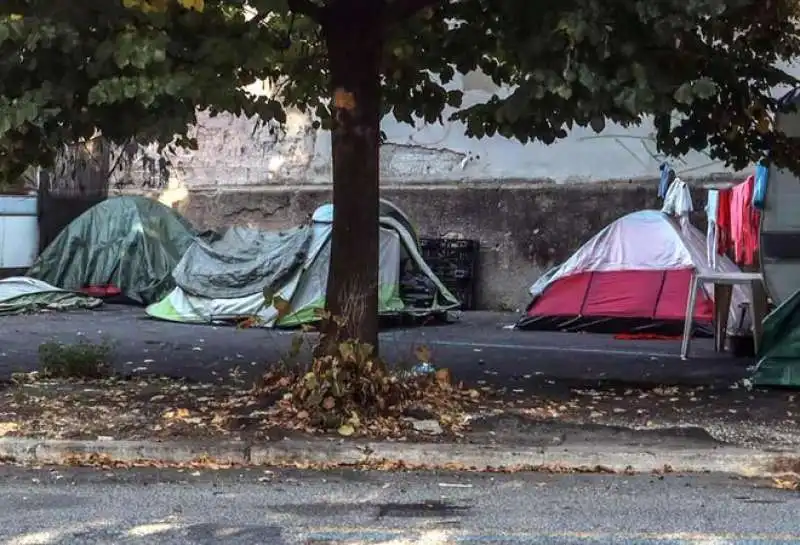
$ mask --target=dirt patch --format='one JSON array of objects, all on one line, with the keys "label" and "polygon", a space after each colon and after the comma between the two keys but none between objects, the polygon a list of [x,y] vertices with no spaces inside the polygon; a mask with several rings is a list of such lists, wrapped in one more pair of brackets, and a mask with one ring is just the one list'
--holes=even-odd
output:
[{"label": "dirt patch", "polygon": [[200,384],[165,378],[146,378],[126,380],[112,378],[104,380],[42,380],[26,383],[5,385],[0,396],[0,435],[56,439],[95,439],[99,437],[118,439],[171,439],[183,437],[206,438],[231,438],[269,432],[256,424],[258,407],[253,405],[253,398],[245,388],[223,384]]},{"label": "dirt patch", "polygon": [[[647,389],[575,389],[529,393],[494,390],[484,385],[475,392],[465,391],[467,399],[437,407],[410,407],[397,419],[360,427],[359,437],[405,441],[496,443],[549,446],[579,442],[596,442],[602,439],[639,445],[649,441],[658,442],[666,436],[683,444],[719,442],[765,448],[800,445],[796,393],[781,391],[716,390],[705,388],[660,387]],[[257,396],[248,382],[232,380],[211,384],[156,377],[142,377],[134,379],[76,380],[38,380],[0,385],[0,435],[57,439],[185,439],[266,440],[318,437],[326,435],[303,418],[286,419],[286,412],[273,410],[281,401],[280,393],[266,398],[262,389]],[[335,430],[327,433],[341,439]]]},{"label": "dirt patch", "polygon": [[499,418],[512,416],[520,422],[555,422],[580,425],[587,429],[594,425],[681,435],[690,440],[704,441],[708,439],[731,444],[765,447],[787,447],[800,445],[800,404],[800,393],[784,390],[749,389],[739,384],[724,388],[671,386],[636,388],[621,386],[573,387],[555,383],[534,388],[506,391],[502,395],[506,409],[490,418],[473,423],[473,429],[501,436],[504,428],[495,421]]},{"label": "dirt patch", "polygon": [[[99,380],[37,379],[0,386],[0,437],[26,437],[48,439],[75,439],[158,440],[181,439],[269,440],[317,437],[327,434],[305,417],[285,410],[281,389],[275,390],[274,395],[265,395],[264,390],[240,383],[196,383],[168,378],[151,377],[133,379],[111,378]],[[395,418],[384,418],[364,423],[354,435],[359,437],[419,441],[451,441],[463,436],[461,423],[466,421],[465,405],[472,405],[475,411],[487,410],[488,406],[477,404],[477,392],[464,391],[448,403],[432,407],[426,405],[412,406]],[[326,433],[342,439],[334,430]]]}]

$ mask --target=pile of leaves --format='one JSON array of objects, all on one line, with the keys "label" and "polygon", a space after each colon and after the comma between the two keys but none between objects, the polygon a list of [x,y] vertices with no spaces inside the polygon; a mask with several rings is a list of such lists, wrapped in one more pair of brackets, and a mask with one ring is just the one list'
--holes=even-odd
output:
[{"label": "pile of leaves", "polygon": [[[268,371],[254,387],[254,394],[261,399],[267,397],[277,400],[267,412],[271,421],[280,423],[281,427],[313,433],[336,431],[341,436],[376,436],[401,438],[414,431],[413,421],[435,421],[443,430],[459,436],[466,427],[466,415],[470,408],[475,408],[482,396],[481,392],[453,383],[449,370],[441,369],[431,373],[415,374],[392,371],[376,356],[372,345],[348,338],[334,343],[327,342],[324,354],[317,354],[306,371]],[[426,364],[430,359],[430,353],[424,346],[416,350],[417,359]],[[334,322],[335,329],[343,326],[334,319],[326,317],[327,322]]]}]

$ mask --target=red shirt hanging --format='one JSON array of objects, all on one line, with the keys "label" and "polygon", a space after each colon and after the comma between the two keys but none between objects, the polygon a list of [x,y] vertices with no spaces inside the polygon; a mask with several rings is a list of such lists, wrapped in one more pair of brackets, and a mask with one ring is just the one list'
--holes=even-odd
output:
[{"label": "red shirt hanging", "polygon": [[734,251],[734,260],[738,263],[751,266],[755,260],[755,254],[758,248],[759,211],[753,205],[752,199],[754,186],[754,176],[751,175],[742,183],[732,188],[731,193],[730,211],[731,223],[731,234]]},{"label": "red shirt hanging", "polygon": [[731,213],[731,197],[732,193],[730,189],[721,189],[718,194],[717,217],[716,216],[717,229],[716,233],[717,239],[717,251],[719,255],[725,255],[728,250],[732,248]]}]

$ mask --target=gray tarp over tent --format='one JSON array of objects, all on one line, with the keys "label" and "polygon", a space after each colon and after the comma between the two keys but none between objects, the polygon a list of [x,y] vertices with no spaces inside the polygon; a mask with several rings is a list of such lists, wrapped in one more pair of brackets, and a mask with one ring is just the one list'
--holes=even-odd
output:
[{"label": "gray tarp over tent", "polygon": [[[242,228],[232,228],[219,240],[209,243],[198,239],[174,270],[177,287],[160,301],[147,307],[148,315],[160,319],[191,323],[211,323],[256,317],[263,327],[295,326],[316,321],[320,309],[324,308],[330,253],[333,207],[329,203],[317,209],[310,224],[281,232],[258,231]],[[459,301],[448,291],[423,260],[408,222],[404,215],[398,219],[399,209],[386,207],[389,214],[380,218],[379,312],[384,315],[403,314],[421,316],[443,312],[459,306]],[[271,293],[290,303],[291,313],[282,317],[271,301],[265,301],[264,292]],[[401,280],[408,277],[418,279],[420,297],[404,297]]]},{"label": "gray tarp over tent", "polygon": [[25,277],[11,277],[4,279],[0,279],[0,315],[19,314],[46,310],[59,311],[96,308],[102,304],[101,300],[79,293],[63,290],[36,279]]},{"label": "gray tarp over tent", "polygon": [[242,227],[231,227],[219,240],[208,242],[198,239],[187,251],[174,270],[173,275],[176,285],[192,295],[208,298],[238,298],[262,292],[267,288],[285,283],[305,261],[312,241],[312,229],[308,226],[282,231],[263,231]]},{"label": "gray tarp over tent", "polygon": [[138,196],[124,196],[111,198],[93,207],[70,223],[42,253],[29,270],[28,275],[67,290],[84,290],[93,295],[96,289],[114,288],[130,300],[142,304],[148,304],[160,299],[174,288],[172,270],[195,239],[196,233],[192,226],[176,212],[155,200]]}]

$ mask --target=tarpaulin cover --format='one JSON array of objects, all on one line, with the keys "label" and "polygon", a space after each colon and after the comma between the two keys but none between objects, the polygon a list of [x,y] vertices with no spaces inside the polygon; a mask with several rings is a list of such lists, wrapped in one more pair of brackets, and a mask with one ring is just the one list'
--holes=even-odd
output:
[{"label": "tarpaulin cover", "polygon": [[758,365],[753,378],[753,384],[761,386],[783,386],[800,387],[800,291],[797,291],[767,316],[763,323],[763,331],[761,340],[759,344]]},{"label": "tarpaulin cover", "polygon": [[192,244],[173,271],[174,282],[187,293],[206,298],[234,298],[263,293],[266,287],[280,286],[293,276],[306,260],[312,239],[312,230],[309,225],[288,230],[272,232],[232,226],[219,240],[209,242],[199,239]]},{"label": "tarpaulin cover", "polygon": [[42,253],[33,264],[27,275],[63,289],[77,291],[98,286],[115,287],[126,297],[139,304],[148,304],[160,299],[175,287],[171,272],[194,240],[196,232],[188,222],[172,209],[154,200],[139,196],[112,197],[93,207],[70,223]]},{"label": "tarpaulin cover", "polygon": [[60,289],[45,282],[36,279],[25,277],[12,277],[0,280],[0,315],[18,314],[34,312],[43,310],[60,311],[95,308],[103,304],[101,300],[79,293]]}]

